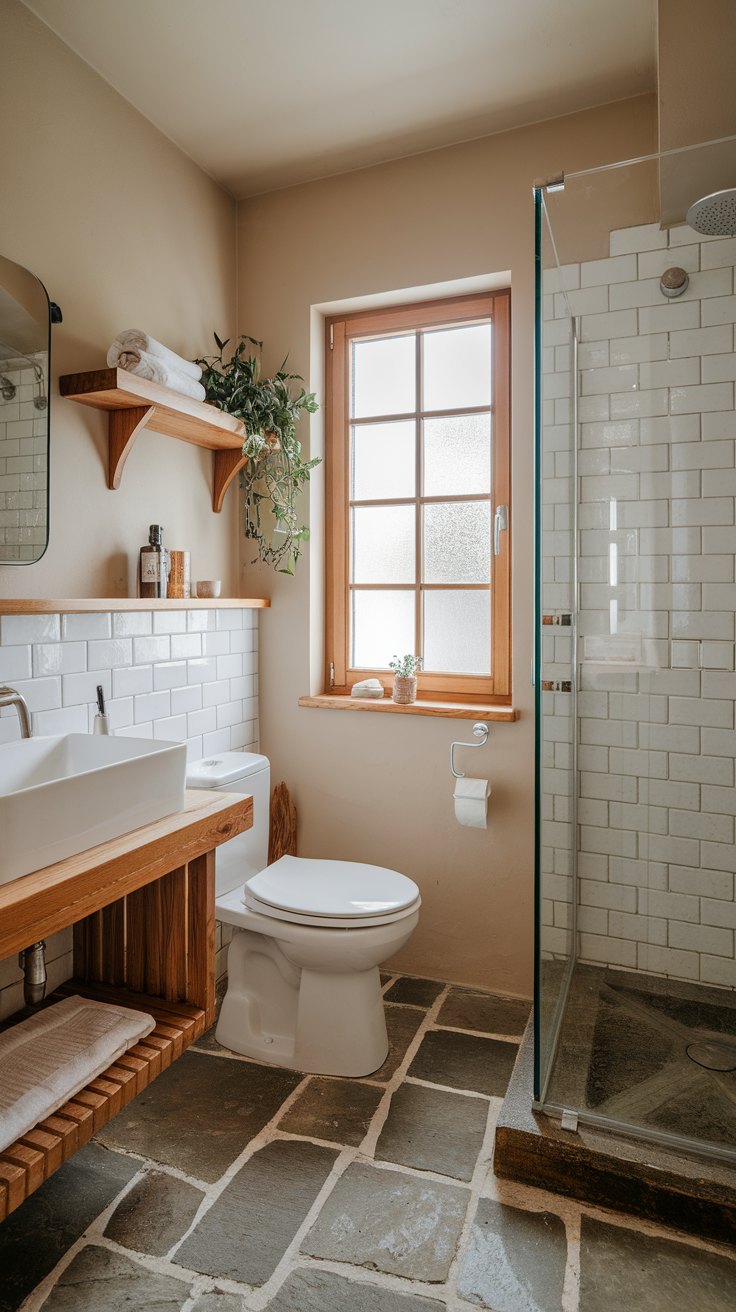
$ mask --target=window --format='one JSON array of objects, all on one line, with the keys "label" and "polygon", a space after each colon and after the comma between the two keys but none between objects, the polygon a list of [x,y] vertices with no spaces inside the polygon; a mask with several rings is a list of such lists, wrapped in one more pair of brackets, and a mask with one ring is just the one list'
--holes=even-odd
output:
[{"label": "window", "polygon": [[355,681],[374,675],[389,683],[388,663],[394,654],[415,653],[423,658],[418,699],[510,703],[510,536],[496,507],[510,507],[509,346],[509,291],[339,316],[327,320],[327,577],[326,692],[346,695]]}]

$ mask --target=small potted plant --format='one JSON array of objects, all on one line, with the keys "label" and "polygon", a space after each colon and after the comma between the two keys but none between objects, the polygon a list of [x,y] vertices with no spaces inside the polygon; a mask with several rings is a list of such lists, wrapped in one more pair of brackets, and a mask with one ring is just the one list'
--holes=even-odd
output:
[{"label": "small potted plant", "polygon": [[392,699],[396,704],[410,704],[416,702],[417,690],[417,678],[416,671],[420,670],[422,665],[422,659],[412,654],[408,654],[401,658],[396,656],[389,662],[389,666],[394,672]]},{"label": "small potted plant", "polygon": [[[248,351],[249,344],[261,351],[262,343],[243,334],[230,360],[222,358],[227,343],[214,334],[220,354],[195,361],[203,368],[202,380],[209,403],[242,420],[247,433],[242,452],[247,461],[240,474],[240,484],[245,494],[245,536],[255,542],[259,559],[284,573],[293,574],[301,551],[301,544],[309,538],[309,528],[299,524],[296,507],[296,496],[309,480],[311,470],[320,463],[319,459],[302,460],[300,444],[295,435],[297,422],[302,412],[312,414],[319,408],[314,394],[307,394],[303,386],[295,396],[291,384],[302,383],[302,377],[285,372],[286,361],[271,379],[260,379],[260,359]],[[273,525],[269,534],[261,522],[262,511],[270,512]]]}]

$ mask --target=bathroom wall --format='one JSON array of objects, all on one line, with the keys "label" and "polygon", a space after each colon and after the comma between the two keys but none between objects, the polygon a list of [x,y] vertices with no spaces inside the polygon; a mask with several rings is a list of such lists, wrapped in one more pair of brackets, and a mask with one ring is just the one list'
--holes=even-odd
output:
[{"label": "bathroom wall", "polygon": [[[34,735],[92,731],[97,684],[104,689],[114,734],[187,742],[189,760],[228,750],[258,751],[258,611],[254,609],[189,610],[163,613],[159,611],[0,616],[0,684],[8,682],[28,700]],[[0,962],[0,1020],[22,1006],[22,975],[15,956]],[[48,939],[49,984],[53,987],[72,975],[71,928]],[[0,712],[0,744],[20,738],[17,712],[11,707]],[[223,927],[217,926],[217,976],[224,974]]]},{"label": "bathroom wall", "polygon": [[167,545],[192,551],[193,578],[222,578],[224,595],[237,595],[238,569],[237,489],[228,492],[221,516],[211,510],[212,455],[207,451],[146,430],[127,460],[120,490],[107,490],[107,416],[58,396],[57,375],[104,367],[107,348],[118,330],[138,325],[190,359],[211,349],[213,331],[229,336],[235,321],[235,204],[220,187],[134,109],[17,0],[0,0],[0,121],[6,125],[0,149],[0,253],[33,271],[63,310],[64,323],[53,328],[51,401],[50,544],[41,562],[23,568],[0,566],[0,594],[7,596],[127,596],[130,563],[153,521],[163,523]]},{"label": "bathroom wall", "polygon": [[[298,696],[321,690],[323,469],[316,470],[301,510],[311,521],[312,541],[294,579],[251,565],[251,552],[244,551],[241,591],[273,597],[273,607],[262,622],[261,742],[276,779],[285,778],[299,809],[299,850],[302,855],[370,861],[402,871],[417,881],[424,901],[419,927],[393,964],[412,972],[527,996],[532,990],[533,838],[533,700],[530,679],[532,620],[533,398],[533,179],[559,170],[589,167],[656,149],[656,98],[642,97],[506,133],[253,198],[239,204],[239,330],[265,341],[264,366],[273,371],[290,349],[290,366],[322,394],[321,307],[358,297],[382,297],[423,286],[429,295],[451,294],[455,280],[500,276],[512,287],[513,437],[514,702],[521,716],[516,723],[492,725],[487,747],[458,756],[462,770],[489,777],[493,787],[487,831],[462,828],[454,821],[449,753],[451,739],[472,739],[467,721],[297,708]],[[608,254],[583,217],[579,228],[585,259]],[[312,455],[321,454],[321,414],[300,432]],[[633,223],[644,200],[635,194],[617,223]]]},{"label": "bathroom wall", "polygon": [[[735,361],[734,239],[701,239],[687,226],[662,231],[654,224],[610,232],[610,259],[569,265],[545,273],[545,395],[570,392],[569,354],[565,347],[570,313],[580,315],[580,549],[582,690],[578,698],[580,737],[580,960],[736,987],[734,859],[734,627]],[[544,945],[549,952],[565,954],[569,892],[563,858],[569,780],[552,768],[545,775]],[[545,571],[549,603],[567,608],[568,539],[548,533]],[[600,634],[608,645],[642,640],[637,669],[601,666]],[[546,693],[551,739],[570,740],[570,694]],[[545,480],[546,513],[567,507],[569,466],[564,463]],[[666,301],[659,288],[660,274],[675,264],[688,270],[691,285],[677,300]],[[549,650],[545,677],[564,677],[567,652]],[[609,544],[617,549],[617,582],[612,587]],[[566,430],[545,429],[545,441]],[[612,630],[610,601],[617,606]]]}]

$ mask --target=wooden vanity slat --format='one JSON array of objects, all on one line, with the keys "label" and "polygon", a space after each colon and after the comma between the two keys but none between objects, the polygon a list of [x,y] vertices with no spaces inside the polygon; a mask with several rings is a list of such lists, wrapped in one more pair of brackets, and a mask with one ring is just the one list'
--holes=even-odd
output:
[{"label": "wooden vanity slat", "polygon": [[63,1105],[56,1114],[73,1122],[77,1128],[78,1136],[78,1149],[90,1140],[94,1132],[94,1115],[92,1109],[72,1099]]},{"label": "wooden vanity slat", "polygon": [[184,1044],[182,1031],[170,1025],[158,1023],[157,1024],[152,1034],[166,1040],[173,1045],[173,1059],[177,1059],[182,1053],[184,1049]]},{"label": "wooden vanity slat", "polygon": [[129,1053],[146,1061],[150,1068],[149,1081],[159,1075],[163,1069],[161,1052],[150,1048],[146,1047],[139,1043],[129,1049]]},{"label": "wooden vanity slat", "polygon": [[[104,1076],[99,1076],[89,1082],[82,1092],[86,1094],[93,1093],[100,1096],[104,1101],[106,1105],[104,1109],[104,1125],[122,1109],[122,1094],[120,1085]],[[95,1130],[101,1128],[95,1123]]]},{"label": "wooden vanity slat", "polygon": [[62,1157],[62,1163],[69,1159],[77,1150],[79,1146],[79,1135],[78,1126],[73,1122],[57,1114],[55,1114],[46,1118],[38,1124],[37,1129],[58,1137],[60,1141]]},{"label": "wooden vanity slat", "polygon": [[209,1028],[214,1021],[215,1009],[215,976],[210,964],[215,958],[215,851],[209,851],[189,861],[187,873],[188,885],[189,950],[187,1001],[203,1008],[205,1013],[204,1028]]},{"label": "wooden vanity slat", "polygon": [[74,1095],[74,1102],[90,1110],[93,1118],[93,1133],[95,1133],[105,1125],[109,1119],[108,1110],[108,1100],[106,1095],[97,1092],[89,1086],[84,1088]]},{"label": "wooden vanity slat", "polygon": [[104,1072],[104,1078],[119,1085],[121,1093],[121,1104],[124,1108],[138,1093],[137,1074],[135,1070],[120,1066],[118,1061]]},{"label": "wooden vanity slat", "polygon": [[0,1154],[0,1160],[4,1163],[10,1163],[23,1171],[25,1176],[24,1185],[24,1197],[26,1197],[43,1183],[45,1176],[45,1158],[43,1153],[36,1148],[27,1145],[21,1142],[14,1142]]},{"label": "wooden vanity slat", "polygon": [[178,868],[197,859],[252,826],[252,797],[232,794],[213,794],[213,790],[186,790],[184,808],[180,812],[70,858],[0,886],[0,960],[53,933],[93,913]]},{"label": "wooden vanity slat", "polygon": [[151,992],[163,992],[167,1000],[175,1002],[186,1000],[187,991],[187,888],[187,866],[182,866],[164,876],[159,882],[161,925],[161,975],[163,988]]},{"label": "wooden vanity slat", "polygon": [[63,1146],[61,1137],[57,1134],[52,1133],[37,1126],[21,1137],[19,1142],[25,1146],[30,1147],[42,1153],[44,1160],[44,1178],[48,1178],[63,1162]]},{"label": "wooden vanity slat", "polygon": [[25,1170],[11,1162],[0,1157],[0,1182],[4,1185],[6,1193],[6,1208],[8,1213],[14,1210],[24,1201],[26,1195],[25,1191],[26,1185],[26,1174]]},{"label": "wooden vanity slat", "polygon": [[116,1066],[129,1072],[135,1078],[135,1094],[142,1092],[149,1082],[149,1063],[141,1058],[134,1055],[129,1051],[116,1059]]},{"label": "wooden vanity slat", "polygon": [[0,1223],[4,1220],[8,1214],[9,1209],[8,1200],[8,1190],[6,1182],[4,1180],[0,1180]]}]

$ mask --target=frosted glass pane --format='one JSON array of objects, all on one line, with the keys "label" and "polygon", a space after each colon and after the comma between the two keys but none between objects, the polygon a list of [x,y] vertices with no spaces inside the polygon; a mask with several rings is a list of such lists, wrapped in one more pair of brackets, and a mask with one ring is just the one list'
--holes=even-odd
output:
[{"label": "frosted glass pane", "polygon": [[351,663],[354,668],[387,668],[389,660],[396,654],[402,656],[415,651],[415,595],[413,591],[381,591],[373,592],[353,592],[353,646]]},{"label": "frosted glass pane", "polygon": [[490,674],[490,593],[483,591],[437,591],[424,592],[424,670],[479,674]]},{"label": "frosted glass pane", "polygon": [[353,417],[377,416],[413,412],[416,407],[416,336],[410,335],[353,343]]},{"label": "frosted glass pane", "polygon": [[415,583],[415,508],[411,506],[357,507],[353,510],[353,558],[352,581],[356,583]]},{"label": "frosted glass pane", "polygon": [[423,426],[424,446],[424,496],[431,496],[491,493],[491,439],[490,414],[426,419]]},{"label": "frosted glass pane", "polygon": [[423,515],[424,553],[424,583],[490,583],[490,502],[461,502],[425,505]]},{"label": "frosted glass pane", "polygon": [[489,405],[491,398],[491,324],[479,324],[471,326],[434,331],[424,334],[424,410],[454,409]]},{"label": "frosted glass pane", "polygon": [[416,425],[414,420],[389,423],[373,423],[352,427],[353,474],[352,500],[367,500],[411,497],[415,496],[415,447]]}]

